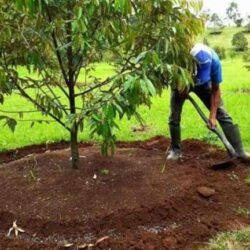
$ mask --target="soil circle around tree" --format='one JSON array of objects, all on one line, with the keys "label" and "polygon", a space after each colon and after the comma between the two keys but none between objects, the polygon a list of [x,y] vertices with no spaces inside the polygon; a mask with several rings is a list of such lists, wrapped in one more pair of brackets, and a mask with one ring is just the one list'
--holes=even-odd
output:
[{"label": "soil circle around tree", "polygon": [[[119,142],[114,157],[105,157],[101,155],[99,146],[90,143],[80,144],[80,168],[76,170],[71,169],[69,147],[65,142],[49,145],[33,146],[0,154],[0,249],[15,249],[19,250],[34,249],[98,249],[127,250],[198,249],[204,245],[208,240],[219,232],[231,230],[250,225],[250,219],[236,213],[239,208],[249,208],[250,200],[250,187],[244,181],[249,174],[249,168],[238,162],[233,164],[230,168],[216,171],[210,168],[214,164],[228,160],[226,152],[218,148],[197,140],[187,140],[183,142],[183,158],[177,162],[166,162],[165,152],[169,145],[169,140],[162,136],[158,136],[146,141],[128,142]],[[16,221],[17,227],[12,224]]]}]

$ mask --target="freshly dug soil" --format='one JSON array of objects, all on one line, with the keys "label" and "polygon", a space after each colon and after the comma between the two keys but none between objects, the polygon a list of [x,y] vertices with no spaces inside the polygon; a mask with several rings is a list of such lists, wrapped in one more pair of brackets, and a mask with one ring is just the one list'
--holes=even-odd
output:
[{"label": "freshly dug soil", "polygon": [[[250,208],[250,187],[245,184],[244,180],[249,173],[249,168],[237,162],[230,165],[230,169],[214,170],[210,166],[228,159],[225,152],[202,142],[193,140],[188,140],[183,143],[184,156],[181,162],[165,162],[165,151],[169,145],[169,141],[165,138],[160,136],[144,142],[119,143],[115,156],[110,159],[100,155],[100,148],[96,145],[82,144],[80,150],[81,158],[79,170],[72,170],[69,161],[70,154],[66,143],[53,145],[31,147],[1,154],[0,177],[0,249],[16,249],[20,250],[33,249],[85,249],[84,244],[94,244],[89,249],[135,250],[188,249],[198,249],[218,232],[250,225],[250,219],[237,214],[237,208]],[[8,237],[8,232],[14,221],[25,231],[16,237],[13,230]]]}]

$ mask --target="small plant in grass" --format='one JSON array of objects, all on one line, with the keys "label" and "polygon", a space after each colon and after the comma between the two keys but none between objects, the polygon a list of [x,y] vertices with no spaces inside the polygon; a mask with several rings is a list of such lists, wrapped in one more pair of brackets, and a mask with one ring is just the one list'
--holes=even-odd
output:
[{"label": "small plant in grass", "polygon": [[250,175],[245,179],[245,183],[250,186]]},{"label": "small plant in grass", "polygon": [[243,56],[243,60],[246,64],[245,67],[250,70],[250,51],[248,51],[244,53]]},{"label": "small plant in grass", "polygon": [[[136,109],[143,104],[151,106],[151,97],[161,93],[164,87],[171,86],[183,88],[192,82],[191,56],[189,52],[195,36],[203,30],[203,23],[198,14],[202,7],[200,2],[190,1],[151,0],[147,1],[117,0],[97,0],[93,1],[79,0],[17,0],[13,1],[1,0],[0,9],[0,27],[1,31],[0,46],[0,103],[4,103],[5,96],[16,92],[33,104],[34,108],[44,116],[44,120],[37,122],[46,122],[55,121],[70,133],[71,158],[72,168],[79,168],[78,134],[88,125],[91,131],[91,136],[97,135],[103,138],[102,154],[114,154],[116,137],[114,132],[118,127],[115,119],[127,116],[130,120],[132,116],[142,120]],[[107,53],[113,57],[114,75],[103,80],[94,75],[96,63],[101,62]],[[13,132],[17,124],[15,117],[0,116],[0,118]],[[30,72],[36,73],[29,76],[20,76],[18,69],[20,63]],[[78,81],[81,71],[84,75],[84,80]],[[26,112],[21,110],[16,112],[23,116]]]},{"label": "small plant in grass", "polygon": [[236,57],[238,54],[235,50],[231,49],[230,49],[229,53],[229,57],[232,59],[236,58]]},{"label": "small plant in grass", "polygon": [[100,170],[100,175],[105,176],[109,175],[109,172],[111,172],[107,169],[104,168]]},{"label": "small plant in grass", "polygon": [[211,240],[207,245],[209,245],[206,247],[202,249],[204,250],[232,250],[230,249],[244,250],[249,249],[250,243],[250,228],[246,228],[236,231],[228,232],[219,234],[216,238]]},{"label": "small plant in grass", "polygon": [[213,133],[209,131],[205,134],[205,135],[201,137],[201,140],[209,143],[212,142],[214,142],[218,141],[218,137]]},{"label": "small plant in grass", "polygon": [[37,163],[36,157],[33,158],[34,162],[33,166],[29,169],[27,174],[24,176],[30,184],[31,183],[35,183],[39,180],[38,176]]},{"label": "small plant in grass", "polygon": [[246,217],[250,217],[250,208],[238,208],[236,212],[238,213],[236,214],[242,215]]}]

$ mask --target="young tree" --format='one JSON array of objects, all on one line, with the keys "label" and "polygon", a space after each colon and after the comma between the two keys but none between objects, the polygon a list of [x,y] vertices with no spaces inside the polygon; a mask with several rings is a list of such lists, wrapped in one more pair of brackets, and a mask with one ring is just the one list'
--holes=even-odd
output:
[{"label": "young tree", "polygon": [[244,36],[243,32],[239,32],[235,34],[234,35],[232,40],[232,44],[235,50],[238,51],[246,51],[248,47],[248,41],[246,37]]},{"label": "young tree", "polygon": [[232,1],[226,11],[227,17],[228,15],[229,20],[233,21],[237,27],[241,27],[243,22],[243,18],[241,16],[238,8],[238,4],[236,2]]},{"label": "young tree", "polygon": [[250,15],[247,15],[246,22],[246,24],[244,28],[244,32],[249,33],[250,33]]},{"label": "young tree", "polygon": [[[92,135],[96,134],[103,137],[102,152],[107,154],[110,148],[113,153],[116,138],[113,130],[118,127],[114,119],[118,116],[122,118],[125,114],[129,118],[133,115],[140,119],[139,115],[136,111],[138,106],[142,104],[151,105],[150,97],[161,92],[165,86],[176,85],[181,88],[193,81],[190,74],[190,60],[189,52],[194,36],[202,30],[202,21],[197,15],[201,8],[200,2],[195,1],[147,0],[143,1],[121,0],[32,0],[0,0],[0,26],[1,30],[0,45],[0,102],[4,103],[4,96],[17,93],[28,100],[46,117],[50,117],[68,130],[71,136],[71,151],[73,168],[79,168],[79,155],[77,141],[78,131],[84,129],[85,123],[89,123]],[[105,79],[100,79],[94,76],[93,72],[97,63],[102,61],[103,55],[108,52],[113,54],[115,59],[113,63],[115,74]],[[20,63],[35,74],[28,76],[20,76],[18,69]],[[13,117],[0,116],[13,131],[16,125],[16,121]],[[85,77],[84,81],[79,80],[80,73]]]},{"label": "young tree", "polygon": [[211,32],[215,34],[221,33],[223,28],[224,28],[223,22],[222,20],[217,13],[213,13],[210,17],[210,23],[213,31]]}]

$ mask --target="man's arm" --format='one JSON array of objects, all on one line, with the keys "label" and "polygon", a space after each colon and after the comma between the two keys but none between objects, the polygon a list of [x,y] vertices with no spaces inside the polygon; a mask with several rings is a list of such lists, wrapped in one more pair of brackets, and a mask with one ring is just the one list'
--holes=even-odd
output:
[{"label": "man's arm", "polygon": [[221,98],[221,93],[219,84],[213,84],[212,82],[212,86],[211,103],[210,112],[209,121],[209,125],[212,129],[213,128],[216,126],[216,120],[217,110],[220,104]]}]

